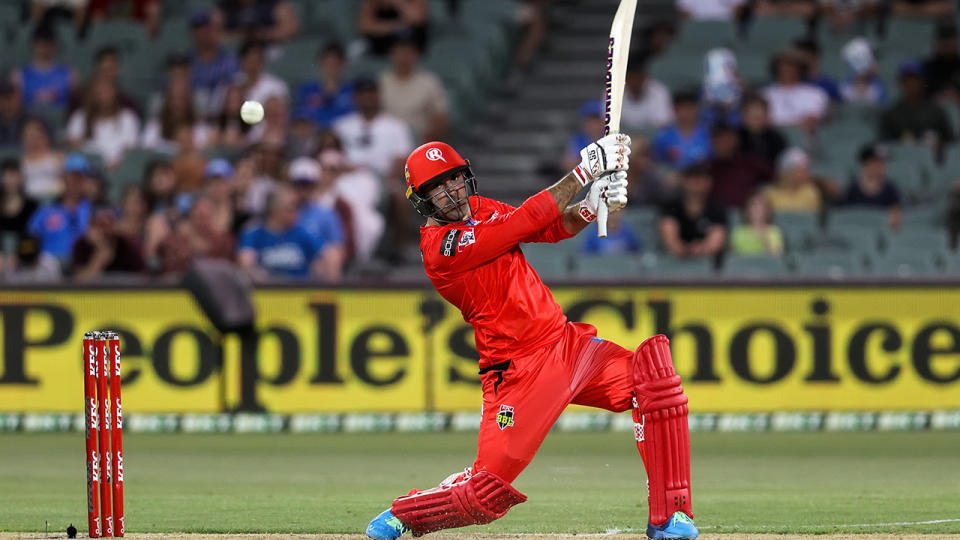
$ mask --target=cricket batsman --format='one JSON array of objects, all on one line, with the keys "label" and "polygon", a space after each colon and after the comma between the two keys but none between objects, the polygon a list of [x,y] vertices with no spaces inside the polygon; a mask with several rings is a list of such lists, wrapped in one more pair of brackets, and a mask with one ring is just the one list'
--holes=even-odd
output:
[{"label": "cricket batsman", "polygon": [[[519,244],[533,242],[555,243],[574,236],[595,220],[601,204],[612,214],[625,206],[631,138],[621,133],[603,137],[580,151],[582,162],[557,183],[529,198],[518,208],[478,195],[476,180],[467,161],[445,142],[430,142],[415,149],[406,161],[406,196],[426,222],[420,229],[420,246],[426,273],[442,297],[461,310],[464,319],[474,327],[483,397],[477,456],[472,466],[448,477],[436,488],[413,491],[394,500],[390,508],[372,520],[365,533],[374,540],[394,540],[410,530],[415,537],[444,529],[490,523],[527,498],[510,484],[530,462],[560,413],[571,403],[620,412],[632,408],[637,445],[648,476],[649,517],[646,532],[650,538],[695,538],[699,535],[692,519],[687,395],[673,366],[667,336],[655,334],[631,351],[598,336],[595,326],[568,321],[551,293],[525,259]],[[587,185],[587,196],[576,205],[570,202]]]}]

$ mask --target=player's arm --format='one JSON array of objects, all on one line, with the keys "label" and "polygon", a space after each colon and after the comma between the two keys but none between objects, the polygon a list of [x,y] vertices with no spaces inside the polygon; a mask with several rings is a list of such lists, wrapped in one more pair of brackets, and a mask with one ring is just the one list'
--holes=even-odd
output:
[{"label": "player's arm", "polygon": [[[627,188],[626,171],[617,171],[600,178],[592,183],[586,197],[578,203],[568,205],[562,210],[560,218],[530,237],[523,241],[528,242],[539,242],[554,243],[576,235],[596,219],[598,206],[606,205],[609,213],[618,211],[626,205],[627,199]],[[554,186],[561,184],[563,180]]]}]

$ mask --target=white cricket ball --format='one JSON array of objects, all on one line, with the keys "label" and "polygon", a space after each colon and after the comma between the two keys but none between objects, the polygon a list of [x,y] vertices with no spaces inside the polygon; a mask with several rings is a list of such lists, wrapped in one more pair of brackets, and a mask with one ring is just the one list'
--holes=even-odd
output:
[{"label": "white cricket ball", "polygon": [[248,124],[257,124],[264,118],[264,109],[262,103],[255,101],[245,101],[242,105],[240,111],[240,115],[243,121]]}]

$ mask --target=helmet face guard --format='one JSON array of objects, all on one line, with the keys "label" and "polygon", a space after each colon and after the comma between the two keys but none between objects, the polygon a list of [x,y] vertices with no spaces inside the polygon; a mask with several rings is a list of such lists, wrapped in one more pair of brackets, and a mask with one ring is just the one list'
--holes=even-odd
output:
[{"label": "helmet face guard", "polygon": [[[467,161],[467,164],[445,172],[423,183],[420,189],[423,193],[419,193],[409,185],[405,194],[420,215],[426,218],[430,218],[445,224],[463,222],[471,216],[465,215],[461,207],[465,201],[469,207],[470,197],[478,195],[476,179]],[[446,179],[459,173],[463,173],[463,179],[460,183],[442,188],[431,196],[426,195],[429,191],[442,184]],[[455,197],[454,193],[458,191],[460,187],[465,187],[465,197]],[[457,217],[450,218],[447,214],[452,210],[457,210]]]}]

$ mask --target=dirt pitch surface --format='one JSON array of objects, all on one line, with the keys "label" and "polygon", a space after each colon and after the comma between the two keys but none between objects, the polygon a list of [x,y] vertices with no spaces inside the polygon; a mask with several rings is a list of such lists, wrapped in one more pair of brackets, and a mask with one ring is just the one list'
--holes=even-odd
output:
[{"label": "dirt pitch surface", "polygon": [[[960,540],[960,535],[952,534],[786,534],[732,534],[700,534],[700,540],[842,540]],[[169,533],[165,534],[128,534],[123,537],[128,540],[368,540],[365,535],[329,534],[312,535],[302,534],[208,534]],[[636,540],[645,539],[646,535],[638,534],[514,534],[492,535],[446,534],[440,533],[424,537],[430,540],[586,540],[591,539],[614,540]],[[40,540],[66,538],[65,534],[25,533],[0,533],[0,540]],[[77,538],[87,538],[80,533]],[[409,540],[413,537],[405,536]]]}]

